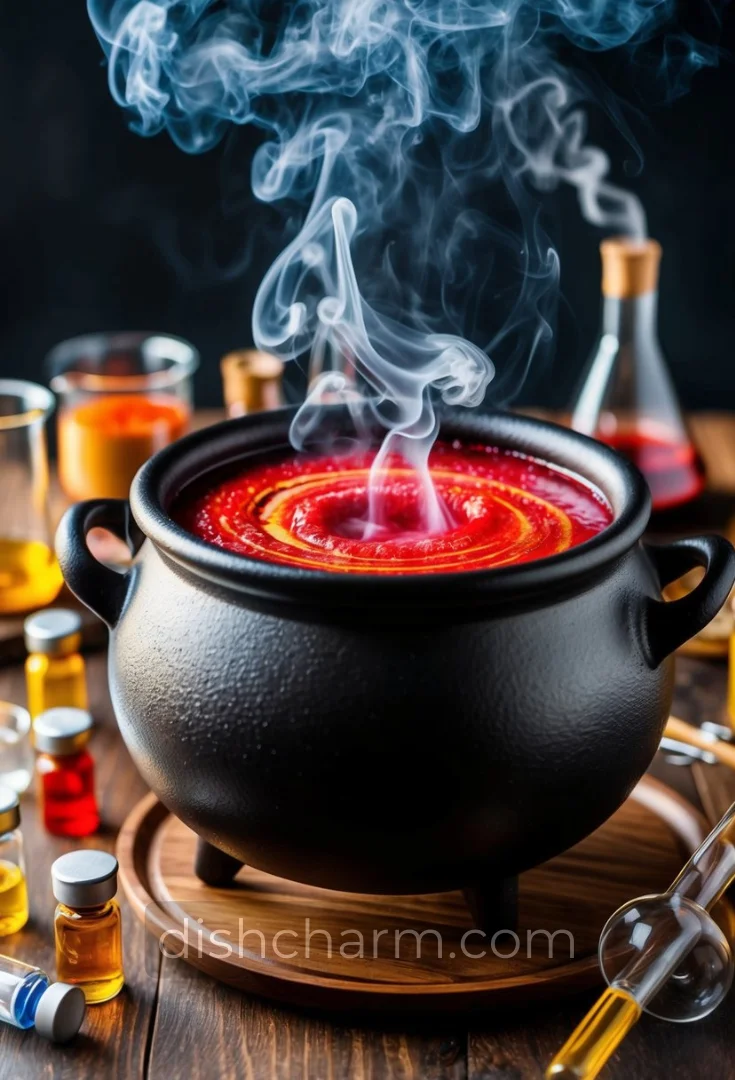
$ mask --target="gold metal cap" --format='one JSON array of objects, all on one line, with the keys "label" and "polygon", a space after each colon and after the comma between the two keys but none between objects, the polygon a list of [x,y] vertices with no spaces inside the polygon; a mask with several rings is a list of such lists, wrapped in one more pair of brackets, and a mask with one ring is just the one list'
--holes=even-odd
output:
[{"label": "gold metal cap", "polygon": [[80,613],[71,609],[57,608],[48,608],[28,616],[24,623],[24,637],[26,649],[31,653],[39,653],[55,656],[68,655],[78,650],[82,643],[82,619]]},{"label": "gold metal cap", "polygon": [[660,244],[652,239],[636,240],[625,237],[612,237],[601,242],[600,247],[602,262],[602,292],[604,296],[625,299],[655,291],[658,286],[658,271],[662,252]]},{"label": "gold metal cap", "polygon": [[20,824],[20,813],[19,798],[16,792],[12,789],[4,785],[0,787],[0,835],[8,833],[17,828]]},{"label": "gold metal cap", "polygon": [[225,355],[220,363],[225,403],[230,416],[245,415],[278,408],[283,404],[281,385],[284,367],[283,361],[267,352],[255,349],[236,350]]},{"label": "gold metal cap", "polygon": [[69,755],[80,751],[89,740],[93,726],[93,718],[86,710],[68,707],[57,707],[46,711],[38,715],[33,722],[34,744],[37,751],[59,756]]}]

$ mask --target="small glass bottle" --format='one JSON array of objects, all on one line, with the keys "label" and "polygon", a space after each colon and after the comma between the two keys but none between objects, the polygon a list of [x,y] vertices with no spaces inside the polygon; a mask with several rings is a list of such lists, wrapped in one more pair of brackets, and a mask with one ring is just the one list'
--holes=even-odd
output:
[{"label": "small glass bottle", "polygon": [[56,950],[57,979],[80,986],[88,1003],[100,1003],[115,997],[124,985],[122,950],[121,913],[116,900],[118,863],[113,855],[100,850],[78,850],[62,856],[52,864],[52,889],[58,903],[54,919]]},{"label": "small glass bottle", "polygon": [[47,447],[47,425],[55,404],[53,394],[44,387],[13,379],[0,379],[0,535],[0,614],[20,614],[53,602],[63,585],[63,578],[53,550],[53,522],[49,492],[50,486]]},{"label": "small glass bottle", "polygon": [[0,938],[19,931],[27,922],[29,915],[28,898],[22,836],[20,830],[20,811],[18,795],[15,791],[7,787],[0,787]]},{"label": "small glass bottle", "polygon": [[29,616],[24,623],[25,646],[29,653],[25,665],[28,707],[32,718],[51,708],[62,706],[86,709],[88,705],[84,660],[79,651],[82,640],[82,621],[79,612],[61,608],[49,608]]},{"label": "small glass bottle", "polygon": [[601,243],[603,308],[601,333],[590,360],[571,416],[571,427],[611,446],[638,466],[650,486],[654,511],[664,511],[692,500],[701,493],[706,483],[703,464],[688,433],[658,338],[657,329],[658,276],[661,248],[657,241],[609,238]]},{"label": "small glass bottle", "polygon": [[37,752],[36,771],[38,781],[38,794],[44,825],[48,832],[56,836],[75,837],[89,836],[98,829],[100,820],[94,785],[94,761],[86,748],[93,726],[92,716],[84,710],[71,708],[55,708],[42,713],[33,722],[34,741]]},{"label": "small glass bottle", "polygon": [[66,1042],[79,1032],[86,1010],[86,1003],[81,988],[62,983],[51,983],[45,971],[0,954],[0,1020],[21,1029],[35,1028],[37,1033],[55,1042]]},{"label": "small glass bottle", "polygon": [[20,795],[28,789],[33,778],[34,756],[31,741],[31,719],[27,710],[10,702],[0,701],[0,785],[10,787]]}]

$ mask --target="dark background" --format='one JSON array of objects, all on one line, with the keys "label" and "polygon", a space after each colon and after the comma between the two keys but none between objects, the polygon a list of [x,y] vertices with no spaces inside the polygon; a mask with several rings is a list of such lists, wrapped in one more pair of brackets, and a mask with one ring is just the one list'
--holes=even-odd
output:
[{"label": "dark background", "polygon": [[[170,331],[194,341],[204,357],[195,392],[201,406],[220,403],[218,359],[227,349],[250,344],[250,310],[260,276],[280,247],[279,214],[249,196],[249,162],[258,134],[239,130],[214,151],[198,158],[182,154],[165,134],[146,140],[127,130],[127,118],[109,96],[101,51],[89,24],[83,0],[26,0],[21,6],[1,0],[3,34],[0,40],[0,101],[4,105],[0,161],[0,238],[3,308],[0,318],[0,375],[43,379],[43,356],[57,341],[86,331],[132,329]],[[618,55],[587,61],[629,101],[645,111],[627,116],[644,153],[643,171],[636,175],[634,156],[611,128],[593,115],[593,132],[616,158],[617,174],[641,196],[649,215],[650,233],[663,243],[660,336],[683,401],[691,408],[735,407],[735,185],[735,66],[727,52],[735,50],[735,11],[727,11],[720,41],[725,51],[718,67],[698,72],[688,95],[661,106],[662,90]],[[599,312],[599,233],[581,220],[571,191],[543,195],[547,227],[562,259],[562,295],[554,356],[535,367],[520,400],[562,406],[568,399],[595,336]]]}]

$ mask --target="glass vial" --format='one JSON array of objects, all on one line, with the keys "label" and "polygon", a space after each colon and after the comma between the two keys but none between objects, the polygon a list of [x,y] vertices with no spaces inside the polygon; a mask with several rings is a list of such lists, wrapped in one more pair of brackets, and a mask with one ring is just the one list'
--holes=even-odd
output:
[{"label": "glass vial", "polygon": [[86,709],[88,705],[84,660],[79,651],[82,641],[82,620],[79,612],[61,608],[50,608],[29,616],[24,623],[25,646],[29,654],[26,660],[25,669],[29,712],[33,718],[48,709],[63,706]]},{"label": "glass vial", "polygon": [[19,614],[53,602],[64,582],[53,549],[53,524],[49,501],[49,474],[46,431],[47,423],[55,405],[53,394],[43,387],[19,380],[0,379],[0,546],[0,614]]},{"label": "glass vial", "polygon": [[29,917],[28,898],[22,836],[20,830],[20,811],[18,795],[14,790],[6,787],[0,787],[0,938],[19,931],[26,923]]},{"label": "glass vial", "polygon": [[45,971],[0,954],[0,1020],[22,1029],[36,1028],[37,1033],[56,1042],[66,1042],[79,1032],[86,1010],[86,1003],[82,991],[77,987],[62,983],[51,983]]},{"label": "glass vial", "polygon": [[69,705],[73,708],[87,708],[84,660],[80,651],[82,644],[82,618],[78,611],[71,611],[67,608],[48,608],[27,617],[23,629],[28,656],[26,660],[26,689],[28,693],[28,711],[32,717],[58,705]]},{"label": "glass vial", "polygon": [[34,758],[31,742],[31,719],[27,710],[10,702],[0,701],[0,784],[11,788],[21,795],[30,785],[33,776]]},{"label": "glass vial", "polygon": [[78,837],[90,835],[98,829],[100,818],[95,792],[94,762],[86,747],[93,729],[93,720],[89,713],[81,709],[57,708],[41,713],[33,722],[34,739],[37,752],[36,771],[38,782],[38,795],[44,826],[49,833],[59,836]]},{"label": "glass vial", "polygon": [[57,979],[81,987],[87,1003],[100,1003],[115,997],[124,985],[122,950],[121,913],[116,900],[118,863],[113,855],[100,850],[78,850],[62,856],[52,864],[52,888],[58,903],[54,917]]},{"label": "glass vial", "polygon": [[601,243],[603,308],[601,333],[584,376],[584,383],[573,408],[571,427],[606,443],[631,460],[643,473],[651,490],[654,512],[684,504],[701,493],[705,483],[703,465],[688,434],[657,335],[658,274],[661,246],[654,240],[637,241],[625,238],[610,238]]}]

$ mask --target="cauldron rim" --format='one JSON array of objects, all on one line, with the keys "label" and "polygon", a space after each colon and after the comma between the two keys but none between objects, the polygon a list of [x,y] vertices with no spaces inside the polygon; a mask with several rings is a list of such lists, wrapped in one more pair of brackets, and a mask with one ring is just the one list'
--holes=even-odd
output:
[{"label": "cauldron rim", "polygon": [[[612,523],[596,536],[561,553],[525,563],[503,567],[424,574],[350,574],[272,563],[223,549],[192,535],[172,519],[167,509],[176,495],[196,480],[248,456],[289,449],[288,429],[296,408],[290,405],[283,409],[232,419],[193,432],[155,454],[138,472],[131,488],[130,505],[137,525],[161,552],[190,572],[210,582],[254,597],[326,607],[344,607],[358,604],[365,608],[485,606],[541,592],[577,591],[585,581],[622,556],[641,537],[650,516],[651,498],[646,482],[637,468],[606,446],[576,432],[545,420],[498,411],[480,414],[457,409],[441,412],[441,437],[463,438],[514,449],[572,472],[597,487],[610,502],[614,515]],[[342,406],[330,406],[331,419],[338,424],[348,415]]]}]

